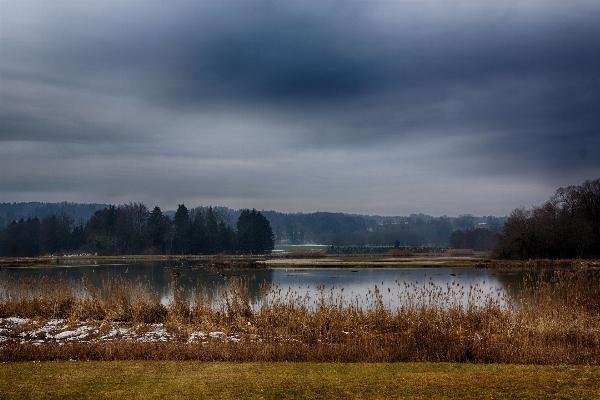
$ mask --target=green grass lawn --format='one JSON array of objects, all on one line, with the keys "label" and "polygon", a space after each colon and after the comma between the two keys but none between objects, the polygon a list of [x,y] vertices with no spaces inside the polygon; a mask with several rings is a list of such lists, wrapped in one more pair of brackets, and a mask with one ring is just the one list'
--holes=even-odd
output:
[{"label": "green grass lawn", "polygon": [[498,365],[441,363],[350,364],[324,363],[226,363],[122,361],[118,362],[90,362],[6,363],[0,365],[0,398],[269,398],[446,398],[450,399],[493,398],[525,398],[532,399],[549,398],[600,399],[600,367],[574,366]]}]

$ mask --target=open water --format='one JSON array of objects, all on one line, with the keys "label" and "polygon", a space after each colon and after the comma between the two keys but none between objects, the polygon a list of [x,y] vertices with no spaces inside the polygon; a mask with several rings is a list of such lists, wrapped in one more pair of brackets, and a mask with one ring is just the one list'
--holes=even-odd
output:
[{"label": "open water", "polygon": [[241,278],[247,280],[251,303],[258,304],[264,300],[261,296],[261,286],[268,285],[275,289],[278,296],[297,299],[302,298],[312,308],[325,304],[343,307],[353,306],[360,309],[368,309],[379,306],[391,309],[412,305],[438,306],[469,305],[483,306],[491,299],[504,306],[511,295],[510,287],[516,288],[523,281],[524,273],[502,272],[492,270],[471,268],[280,268],[247,270],[215,269],[189,262],[163,261],[117,264],[99,264],[29,269],[23,268],[5,269],[2,274],[5,278],[9,276],[26,276],[43,275],[54,277],[60,275],[69,281],[75,281],[85,277],[96,286],[101,288],[104,280],[120,276],[132,281],[140,280],[149,285],[160,295],[163,303],[168,303],[172,297],[174,285],[188,290],[194,288],[210,288],[218,291],[228,279]]}]

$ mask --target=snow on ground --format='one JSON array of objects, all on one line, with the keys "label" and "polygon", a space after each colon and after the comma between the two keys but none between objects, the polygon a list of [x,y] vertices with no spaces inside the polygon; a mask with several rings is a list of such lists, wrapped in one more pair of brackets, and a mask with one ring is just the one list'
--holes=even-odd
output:
[{"label": "snow on ground", "polygon": [[170,332],[164,324],[147,324],[135,325],[123,323],[98,323],[72,322],[62,319],[43,320],[11,317],[9,318],[0,318],[0,347],[12,344],[31,344],[38,345],[44,343],[57,343],[61,344],[74,342],[87,343],[98,343],[122,340],[148,343],[157,342],[182,341],[189,343],[205,343],[209,340],[214,340],[238,342],[241,340],[238,335],[229,335],[223,332],[207,332],[197,331],[184,335],[180,332]]}]

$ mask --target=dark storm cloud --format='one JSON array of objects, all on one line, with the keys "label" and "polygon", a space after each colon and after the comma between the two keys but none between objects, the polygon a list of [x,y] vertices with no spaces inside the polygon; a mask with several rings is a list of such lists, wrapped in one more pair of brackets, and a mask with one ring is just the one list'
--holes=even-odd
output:
[{"label": "dark storm cloud", "polygon": [[[598,7],[575,14],[559,5],[556,10],[539,7],[525,18],[509,7],[504,16],[486,15],[437,21],[440,25],[417,25],[409,20],[415,10],[399,11],[397,25],[381,30],[370,5],[356,4],[340,6],[338,2],[312,13],[309,9],[299,10],[285,4],[260,8],[246,7],[231,15],[228,8],[212,10],[198,22],[194,17],[182,23],[185,29],[167,34],[164,40],[174,44],[165,62],[158,61],[160,74],[177,79],[161,81],[152,94],[158,102],[170,102],[173,107],[206,107],[207,103],[263,105],[282,113],[292,113],[309,128],[305,141],[334,146],[352,146],[415,135],[429,138],[470,135],[478,148],[500,151],[516,151],[514,141],[538,147],[537,156],[523,159],[522,168],[545,158],[547,168],[568,168],[576,166],[555,156],[573,144],[573,150],[588,148],[596,154],[599,142],[594,132],[600,124],[600,26],[597,22]],[[588,158],[588,163],[600,163],[598,158]],[[488,143],[487,135],[494,132],[494,138]],[[215,18],[219,23],[205,23]]]},{"label": "dark storm cloud", "polygon": [[[331,184],[352,181],[348,171],[363,172],[366,183],[379,171],[401,168],[417,170],[424,180],[434,172],[476,179],[523,176],[527,180],[546,179],[549,188],[575,178],[574,185],[600,172],[600,8],[597,2],[382,2],[214,2],[3,2],[1,8],[0,85],[0,143],[48,143],[56,157],[76,157],[63,146],[77,143],[77,156],[108,155],[126,171],[130,158],[191,157],[181,173],[193,177],[193,153],[201,160],[222,160],[232,166],[218,175],[221,181],[235,182],[240,193],[255,193],[242,187],[247,171],[262,171],[284,159],[288,166],[270,178],[294,175],[302,167],[307,173],[297,178],[308,188],[320,185],[305,176],[318,172],[301,155],[318,150],[341,151]],[[200,180],[218,196],[234,196],[235,190],[215,188],[216,181],[206,176]],[[18,186],[12,176],[1,179],[17,189],[27,186],[27,177],[21,173]],[[362,157],[372,165],[358,170],[353,162]],[[278,191],[296,194],[290,187],[281,186]],[[31,179],[31,188],[37,187],[38,177]],[[203,175],[213,171],[203,163]],[[140,193],[152,186],[140,183]],[[387,177],[401,184],[405,178]],[[236,167],[235,160],[250,163]],[[147,168],[140,163],[138,176]],[[270,183],[260,180],[263,190]]]}]

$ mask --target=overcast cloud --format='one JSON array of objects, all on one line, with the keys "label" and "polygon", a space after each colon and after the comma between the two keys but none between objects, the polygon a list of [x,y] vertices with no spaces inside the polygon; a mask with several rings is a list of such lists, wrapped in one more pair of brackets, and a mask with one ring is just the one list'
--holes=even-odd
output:
[{"label": "overcast cloud", "polygon": [[404,216],[409,213],[504,215],[517,207],[543,203],[560,186],[577,185],[600,176],[600,1],[357,1],[0,1],[0,201],[62,201],[119,203],[137,201],[172,209],[182,202],[189,206],[216,205],[295,212],[330,211]]}]

